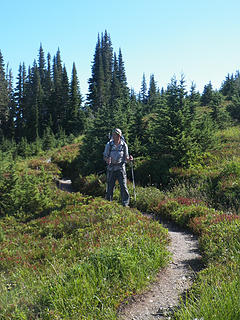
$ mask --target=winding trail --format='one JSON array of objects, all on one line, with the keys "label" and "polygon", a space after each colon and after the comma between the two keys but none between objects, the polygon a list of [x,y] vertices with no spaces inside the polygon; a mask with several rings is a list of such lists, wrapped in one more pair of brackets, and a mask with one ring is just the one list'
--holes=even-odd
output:
[{"label": "winding trail", "polygon": [[[150,284],[143,294],[134,296],[128,300],[128,303],[123,303],[119,309],[118,316],[118,320],[145,320],[168,319],[169,314],[173,311],[173,307],[177,306],[179,302],[179,297],[184,295],[184,294],[192,285],[196,272],[200,271],[202,268],[201,256],[198,249],[198,238],[186,230],[181,228],[172,222],[167,222],[153,215],[144,215],[151,219],[157,219],[164,227],[168,229],[170,239],[169,250],[172,254],[172,260],[167,267],[161,270],[160,271],[154,283]],[[65,179],[57,180],[57,184],[60,189],[68,192],[72,192],[71,180]]]},{"label": "winding trail", "polygon": [[172,310],[173,307],[178,305],[179,297],[185,293],[190,287],[193,281],[195,274],[202,268],[201,257],[198,250],[198,243],[197,238],[187,231],[170,222],[159,221],[164,227],[168,229],[171,242],[168,248],[171,253],[172,251],[172,262],[164,269],[160,271],[155,282],[149,286],[144,293],[133,297],[129,303],[121,306],[119,310],[119,320],[142,320],[167,319]]}]

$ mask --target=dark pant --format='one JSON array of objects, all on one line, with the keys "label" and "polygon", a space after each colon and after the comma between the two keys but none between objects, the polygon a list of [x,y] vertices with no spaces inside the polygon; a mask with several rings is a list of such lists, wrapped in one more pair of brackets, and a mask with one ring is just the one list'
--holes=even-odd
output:
[{"label": "dark pant", "polygon": [[112,201],[113,197],[113,192],[115,185],[116,180],[118,180],[120,186],[121,192],[122,205],[126,206],[129,204],[130,198],[129,193],[127,187],[127,178],[125,169],[121,169],[119,170],[114,171],[112,170],[108,170],[107,175],[107,190],[106,199],[110,201]]}]

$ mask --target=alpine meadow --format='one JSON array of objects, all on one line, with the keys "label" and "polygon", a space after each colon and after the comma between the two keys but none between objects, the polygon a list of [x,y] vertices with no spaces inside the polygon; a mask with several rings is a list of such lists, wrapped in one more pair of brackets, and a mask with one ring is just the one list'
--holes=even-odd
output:
[{"label": "alpine meadow", "polygon": [[[211,82],[205,84],[202,94],[198,92],[193,82],[188,91],[184,74],[178,80],[174,75],[166,88],[159,88],[152,73],[148,84],[144,73],[141,80],[141,90],[137,94],[133,89],[129,89],[122,50],[114,51],[109,33],[105,31],[98,35],[92,62],[91,75],[88,81],[88,93],[86,99],[82,97],[75,62],[70,77],[62,60],[60,48],[52,58],[40,45],[37,58],[30,67],[21,62],[16,80],[0,51],[0,312],[0,320],[56,319],[109,320],[119,319],[119,308],[134,300],[134,296],[142,294],[171,261],[172,254],[168,248],[170,240],[168,230],[159,222],[158,218],[170,221],[198,237],[202,269],[195,275],[192,287],[179,297],[179,302],[165,319],[184,320],[240,320],[240,312],[240,73],[237,69],[235,74],[227,74],[219,90],[214,90]],[[120,186],[116,184],[113,201],[107,201],[105,197],[108,180],[103,152],[114,128],[121,128],[124,138],[133,157],[133,167],[127,164],[128,189],[131,197],[129,207],[122,207]],[[63,185],[64,178],[71,181],[68,190]],[[149,218],[146,213],[156,218]]]}]

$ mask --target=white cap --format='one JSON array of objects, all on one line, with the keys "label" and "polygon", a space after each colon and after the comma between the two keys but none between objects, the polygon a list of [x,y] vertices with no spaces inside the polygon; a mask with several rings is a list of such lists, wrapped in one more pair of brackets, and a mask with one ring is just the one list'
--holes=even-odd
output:
[{"label": "white cap", "polygon": [[113,133],[115,133],[119,135],[120,136],[122,136],[122,132],[119,128],[115,128],[113,131]]}]

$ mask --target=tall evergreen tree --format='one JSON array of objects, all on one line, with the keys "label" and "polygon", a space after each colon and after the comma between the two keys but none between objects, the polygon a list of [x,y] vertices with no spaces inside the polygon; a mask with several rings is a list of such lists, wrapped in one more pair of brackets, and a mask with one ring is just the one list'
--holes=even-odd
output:
[{"label": "tall evergreen tree", "polygon": [[51,56],[49,52],[47,55],[47,67],[46,71],[45,80],[43,84],[44,96],[44,105],[45,109],[43,111],[43,119],[42,128],[44,133],[45,131],[48,126],[52,127],[52,117],[53,113],[52,111],[54,98],[53,100],[53,93],[54,89],[52,76],[51,61]]},{"label": "tall evergreen tree", "polygon": [[106,105],[110,102],[111,96],[111,83],[112,79],[113,61],[113,50],[111,41],[110,36],[107,32],[106,29],[104,35],[102,35],[101,43],[102,49],[102,57],[104,76],[104,104]]},{"label": "tall evergreen tree", "polygon": [[34,142],[39,135],[41,128],[41,117],[43,101],[43,90],[41,84],[39,70],[36,61],[34,61],[33,66],[29,71],[26,94],[25,97],[24,110],[25,108],[24,117],[26,124],[26,129],[27,139]]},{"label": "tall evergreen tree", "polygon": [[96,111],[104,105],[104,71],[103,67],[102,50],[100,38],[99,34],[98,36],[98,40],[96,45],[93,63],[92,68],[92,77],[88,80],[89,86],[89,94],[87,95],[88,103],[91,108],[94,112]]},{"label": "tall evergreen tree", "polygon": [[40,44],[39,52],[38,63],[38,67],[40,79],[41,84],[44,88],[44,84],[46,76],[46,71],[45,67],[46,63],[44,55],[44,50],[43,52],[42,44]]},{"label": "tall evergreen tree", "polygon": [[68,119],[75,119],[77,118],[80,107],[81,107],[82,99],[79,86],[79,82],[78,80],[76,66],[74,62],[73,64],[72,71],[72,75],[70,89],[70,102],[68,111],[69,115]]},{"label": "tall evergreen tree", "polygon": [[[157,96],[158,96],[158,92],[156,82],[154,78],[154,77],[153,73],[150,77],[149,90],[148,89],[147,101],[149,105],[152,105],[156,104]],[[152,111],[152,108],[151,109]]]},{"label": "tall evergreen tree", "polygon": [[13,76],[11,68],[10,70],[7,70],[7,74],[8,92],[9,101],[8,108],[8,118],[6,124],[7,124],[6,128],[5,133],[4,133],[7,138],[11,140],[15,138],[15,122],[16,112],[14,95],[13,80]]},{"label": "tall evergreen tree", "polygon": [[189,98],[191,102],[200,102],[200,96],[199,92],[196,91],[196,85],[193,81],[191,84]]},{"label": "tall evergreen tree", "polygon": [[58,133],[57,132],[62,123],[63,113],[63,104],[62,106],[63,100],[63,70],[61,58],[60,54],[60,50],[58,49],[56,54],[57,55],[53,57],[53,88],[52,92],[51,101],[50,116],[52,120],[52,129],[54,133]]},{"label": "tall evergreen tree", "polygon": [[38,67],[40,79],[41,86],[43,91],[43,97],[39,116],[40,120],[40,135],[42,136],[45,129],[48,125],[49,117],[49,105],[50,101],[49,101],[51,94],[51,87],[52,89],[51,81],[50,60],[50,56],[48,53],[48,67],[46,70],[46,62],[44,52],[42,46],[42,44],[40,44],[39,54],[38,59]]},{"label": "tall evergreen tree", "polygon": [[60,124],[61,128],[65,129],[67,125],[66,123],[67,119],[68,112],[69,106],[69,82],[66,68],[64,65],[63,69],[62,78],[62,96],[61,107],[60,120]]},{"label": "tall evergreen tree", "polygon": [[233,74],[232,75],[228,74],[221,86],[220,91],[220,92],[230,100],[232,100],[233,96],[238,95],[240,94],[239,76],[238,72],[237,74],[236,72],[235,78]]},{"label": "tall evergreen tree", "polygon": [[200,96],[199,92],[196,91],[196,84],[193,82],[192,82],[190,90],[190,93],[188,97],[190,104],[190,111],[191,115],[194,115],[196,108],[200,103]]},{"label": "tall evergreen tree", "polygon": [[112,77],[111,94],[111,104],[113,105],[117,99],[121,98],[121,86],[119,76],[119,68],[118,61],[116,55],[116,53],[114,53],[114,57],[113,70]]},{"label": "tall evergreen tree", "polygon": [[189,105],[187,104],[184,78],[181,79],[180,84],[178,84],[176,78],[173,77],[170,84],[168,85],[166,93],[166,100],[164,104],[160,105],[157,111],[157,114],[153,116],[148,129],[149,133],[149,151],[152,157],[159,158],[163,154],[171,153],[174,157],[176,159],[180,160],[186,151],[187,146],[187,142],[185,138],[185,133],[190,123],[190,114]]},{"label": "tall evergreen tree", "polygon": [[[75,172],[82,175],[89,175],[90,173],[99,172],[105,169],[105,165],[103,159],[103,153],[105,144],[107,143],[109,138],[109,134],[113,128],[114,124],[112,114],[107,107],[104,106],[96,112],[94,117],[89,121],[81,148],[81,151],[78,158],[76,162],[77,167]],[[85,160],[88,159],[88,161]]]},{"label": "tall evergreen tree", "polygon": [[201,104],[202,106],[207,105],[210,103],[213,97],[213,88],[211,82],[211,81],[206,85],[204,87],[203,92],[201,98]]},{"label": "tall evergreen tree", "polygon": [[19,68],[17,80],[15,91],[16,112],[15,118],[16,117],[15,123],[16,121],[16,139],[19,140],[24,134],[25,127],[24,110],[24,95],[25,91],[26,75],[26,70],[25,65],[24,63],[19,65]]},{"label": "tall evergreen tree", "polygon": [[71,133],[78,134],[83,132],[84,126],[84,118],[85,118],[83,110],[81,110],[82,98],[80,91],[79,83],[75,63],[73,63],[72,74],[71,82],[70,87],[70,96],[68,112],[67,123],[67,133]]},{"label": "tall evergreen tree", "polygon": [[89,84],[89,93],[87,97],[89,105],[94,112],[100,108],[109,104],[111,100],[112,84],[113,59],[113,51],[110,37],[105,30],[105,33],[101,35],[101,40],[99,34],[98,37],[94,57],[92,68],[92,75],[88,82]]},{"label": "tall evergreen tree", "polygon": [[144,104],[148,103],[147,102],[147,87],[145,73],[143,73],[141,88],[140,95],[140,101]]},{"label": "tall evergreen tree", "polygon": [[4,61],[1,51],[0,52],[0,138],[3,137],[5,128],[6,128],[6,124],[8,119],[8,108],[9,102],[8,89],[8,85],[5,72],[5,68]]},{"label": "tall evergreen tree", "polygon": [[121,88],[121,98],[126,99],[130,98],[129,97],[129,89],[127,85],[127,80],[124,63],[122,54],[121,49],[119,49],[118,60],[118,76]]}]

